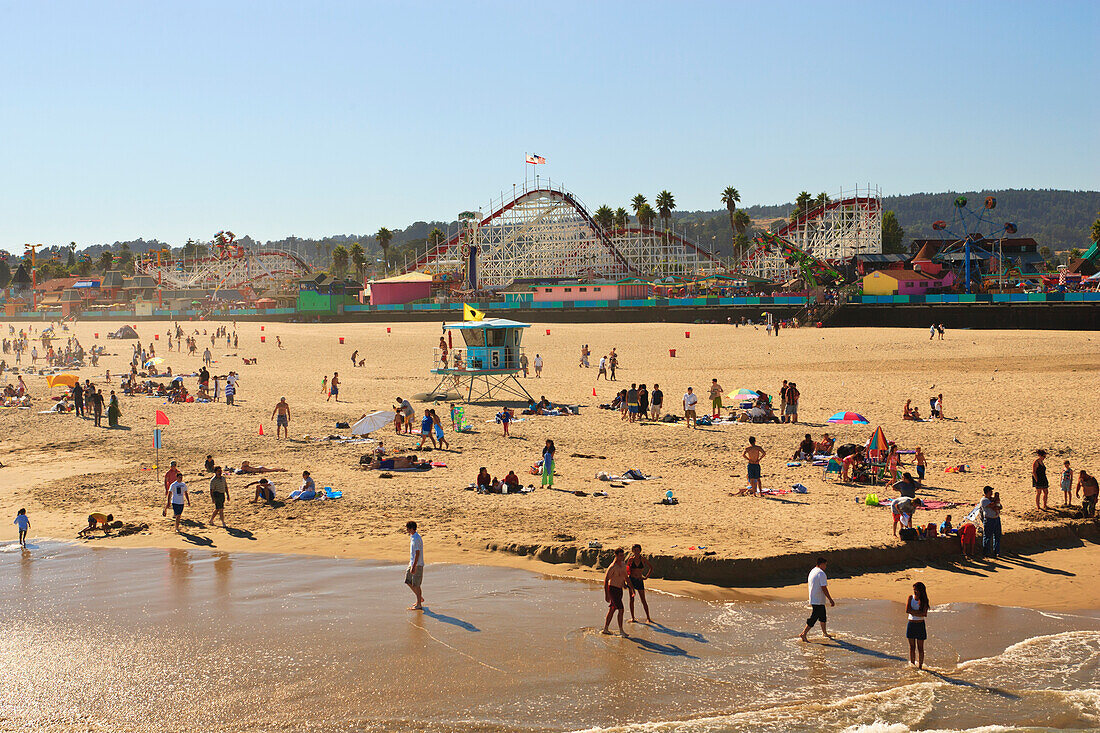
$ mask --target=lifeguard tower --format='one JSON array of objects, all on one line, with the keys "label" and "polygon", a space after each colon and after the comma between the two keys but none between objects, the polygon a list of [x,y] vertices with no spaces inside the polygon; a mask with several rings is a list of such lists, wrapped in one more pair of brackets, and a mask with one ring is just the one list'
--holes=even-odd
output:
[{"label": "lifeguard tower", "polygon": [[[431,373],[440,376],[441,380],[429,394],[429,398],[455,391],[467,402],[493,398],[494,394],[504,393],[529,402],[535,402],[533,398],[517,379],[517,373],[521,371],[520,357],[523,353],[521,342],[523,331],[531,325],[501,318],[443,324],[444,338],[449,346],[446,350],[435,348]],[[456,333],[461,336],[461,344],[453,337]]]}]

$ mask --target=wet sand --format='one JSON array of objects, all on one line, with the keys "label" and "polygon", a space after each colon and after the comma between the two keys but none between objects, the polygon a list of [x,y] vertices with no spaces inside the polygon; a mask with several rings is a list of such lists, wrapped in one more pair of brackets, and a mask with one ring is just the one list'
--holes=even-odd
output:
[{"label": "wet sand", "polygon": [[401,584],[403,567],[368,561],[178,549],[113,550],[44,542],[25,554],[8,544],[0,555],[0,607],[5,619],[4,644],[0,645],[0,730],[41,731],[303,731],[328,730],[532,731],[555,730],[803,731],[892,724],[888,730],[965,730],[987,725],[1089,729],[1100,726],[1100,695],[1094,680],[1100,657],[1100,614],[1043,612],[969,604],[937,605],[929,620],[928,672],[907,667],[901,603],[846,600],[844,581],[830,583],[840,602],[830,613],[833,642],[793,642],[807,611],[803,602],[714,602],[657,594],[651,599],[655,618],[664,625],[632,625],[630,640],[598,634],[605,606],[597,583],[549,578],[520,570],[431,563],[425,576],[426,613],[405,612],[412,595]]}]

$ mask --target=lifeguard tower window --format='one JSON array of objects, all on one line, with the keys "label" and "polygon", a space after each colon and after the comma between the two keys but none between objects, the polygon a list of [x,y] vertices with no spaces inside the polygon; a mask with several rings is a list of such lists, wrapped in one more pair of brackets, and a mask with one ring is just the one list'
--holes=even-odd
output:
[{"label": "lifeguard tower window", "polygon": [[469,329],[461,331],[464,341],[468,347],[481,347],[485,346],[485,331],[481,329]]}]

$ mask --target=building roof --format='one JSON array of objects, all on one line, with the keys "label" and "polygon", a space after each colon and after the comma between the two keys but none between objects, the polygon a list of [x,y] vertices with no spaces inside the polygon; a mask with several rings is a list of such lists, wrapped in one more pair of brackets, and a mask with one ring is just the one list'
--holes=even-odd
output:
[{"label": "building roof", "polygon": [[371,281],[371,284],[412,283],[432,283],[433,277],[429,274],[414,271],[397,276],[381,279]]},{"label": "building roof", "polygon": [[925,273],[911,270],[877,270],[864,277],[872,277],[880,274],[898,281],[938,281],[944,278],[940,277],[931,276]]},{"label": "building roof", "polygon": [[73,286],[74,284],[82,279],[78,277],[71,277],[67,278],[52,278],[36,284],[35,290],[39,292],[45,293],[58,291],[62,291]]},{"label": "building roof", "polygon": [[105,273],[102,282],[102,287],[105,289],[118,289],[123,287],[123,277],[121,271],[116,270],[112,270]]},{"label": "building roof", "polygon": [[466,321],[450,323],[445,323],[444,328],[448,330],[467,330],[481,328],[497,329],[500,328],[528,328],[532,325],[501,318],[487,318],[480,321]]}]

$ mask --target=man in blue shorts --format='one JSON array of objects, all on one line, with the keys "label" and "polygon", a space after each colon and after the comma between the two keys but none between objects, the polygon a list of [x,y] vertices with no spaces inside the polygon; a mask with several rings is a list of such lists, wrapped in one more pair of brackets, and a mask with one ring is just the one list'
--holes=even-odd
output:
[{"label": "man in blue shorts", "polygon": [[174,482],[169,485],[167,492],[167,501],[162,516],[166,516],[168,507],[171,506],[174,513],[174,531],[180,533],[180,522],[185,503],[189,506],[190,502],[188,489],[183,480],[183,474],[177,472]]},{"label": "man in blue shorts", "polygon": [[744,495],[748,493],[752,493],[759,496],[762,490],[761,483],[761,470],[760,461],[766,456],[766,452],[756,444],[756,438],[749,436],[749,445],[743,450],[743,457],[747,462],[747,467],[748,487],[740,491],[738,495]]},{"label": "man in blue shorts", "polygon": [[276,436],[278,440],[280,428],[282,429],[284,437],[289,438],[288,429],[290,414],[290,408],[285,397],[282,397],[273,410],[272,417],[276,419],[276,427],[277,425]]}]

